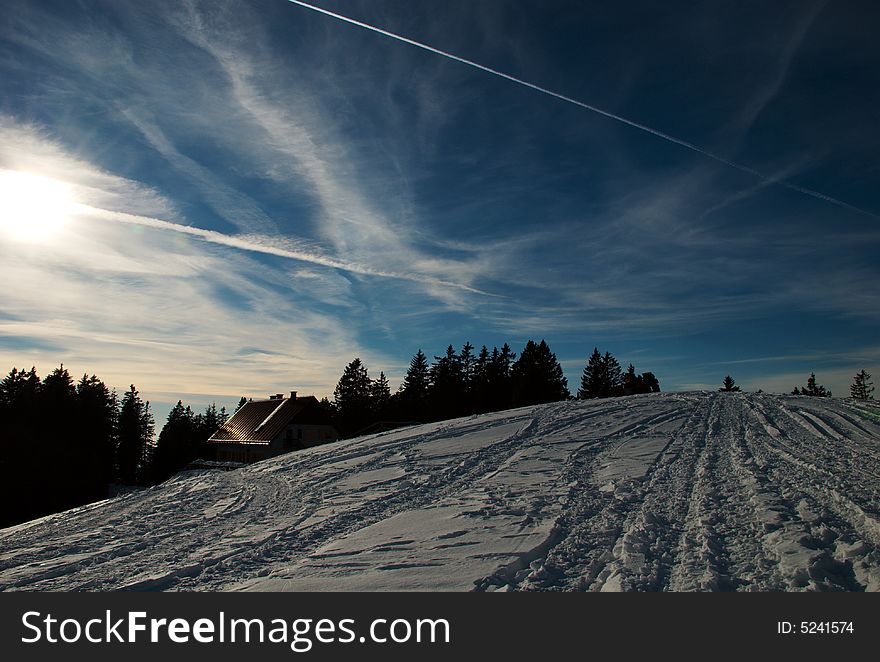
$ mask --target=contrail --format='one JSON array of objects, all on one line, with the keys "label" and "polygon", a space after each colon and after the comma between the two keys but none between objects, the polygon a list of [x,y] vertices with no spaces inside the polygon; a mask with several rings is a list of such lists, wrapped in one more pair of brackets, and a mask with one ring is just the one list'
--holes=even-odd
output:
[{"label": "contrail", "polygon": [[753,176],[770,184],[778,185],[799,193],[804,194],[854,212],[880,219],[878,215],[817,191],[770,177],[750,167],[735,162],[702,148],[697,145],[637,122],[503,72],[403,36],[334,12],[297,0],[286,0],[291,3],[419,48],[458,62],[558,99],[614,120],[695,152],[722,164]]},{"label": "contrail", "polygon": [[435,286],[451,288],[486,296],[497,296],[470,286],[422,274],[403,273],[379,270],[362,265],[328,257],[293,246],[279,245],[272,238],[256,235],[231,236],[223,233],[155,218],[95,207],[79,203],[72,205],[72,213],[84,215],[92,218],[169,231],[191,236],[206,242],[249,252],[264,254],[305,262],[361,275],[402,280]]}]

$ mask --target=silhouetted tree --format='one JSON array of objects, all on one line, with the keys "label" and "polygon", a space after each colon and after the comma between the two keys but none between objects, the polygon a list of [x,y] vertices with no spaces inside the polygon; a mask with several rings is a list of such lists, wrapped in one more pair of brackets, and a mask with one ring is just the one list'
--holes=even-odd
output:
[{"label": "silhouetted tree", "polygon": [[816,397],[831,397],[832,393],[824,388],[822,385],[817,385],[815,373],[811,373],[810,377],[808,378],[806,386],[800,391],[800,395]]},{"label": "silhouetted tree", "polygon": [[853,383],[850,388],[851,398],[858,400],[873,400],[874,385],[871,381],[871,375],[862,369],[853,377]]},{"label": "silhouetted tree", "polygon": [[659,393],[661,389],[658,378],[654,374],[653,372],[647,371],[640,376],[646,392],[655,393]]},{"label": "silhouetted tree", "polygon": [[194,413],[189,406],[184,407],[180,399],[169,413],[165,423],[159,435],[152,463],[152,481],[162,481],[180,470],[187,464],[198,458],[200,449],[197,439]]},{"label": "silhouetted tree", "polygon": [[389,409],[391,397],[390,386],[387,377],[381,371],[379,377],[372,381],[370,388],[370,406],[372,417],[377,420],[386,416]]},{"label": "silhouetted tree", "polygon": [[[576,396],[581,399],[594,398],[604,398],[618,396],[624,394],[624,380],[619,363],[607,350],[603,357],[595,347],[593,352],[589,358],[582,374],[581,385]],[[634,371],[634,367],[630,366],[633,372],[632,377],[634,389],[638,379]]]},{"label": "silhouetted tree", "polygon": [[737,392],[741,390],[740,387],[735,385],[735,380],[732,379],[730,375],[727,375],[723,381],[723,386],[718,390],[725,392]]},{"label": "silhouetted tree", "polygon": [[485,406],[488,411],[496,411],[512,407],[514,401],[511,371],[517,355],[512,352],[508,344],[504,343],[500,351],[495,346],[489,359],[487,375],[487,381],[488,399]]},{"label": "silhouetted tree", "polygon": [[364,426],[371,416],[371,382],[367,369],[363,364],[360,358],[355,358],[345,368],[334,391],[334,403],[337,413],[337,420],[341,432],[346,435],[350,435]]},{"label": "silhouetted tree", "polygon": [[248,399],[244,396],[242,396],[239,401],[236,408],[234,413],[236,412],[244,406],[248,401]]},{"label": "silhouetted tree", "polygon": [[461,413],[464,388],[461,359],[450,344],[444,356],[434,356],[435,361],[430,370],[431,386],[429,391],[430,407],[430,418],[440,420],[457,416]]},{"label": "silhouetted tree", "polygon": [[431,384],[430,369],[425,355],[420,348],[412,360],[399,390],[398,397],[402,418],[422,421],[427,419],[427,407],[429,391]]},{"label": "silhouetted tree", "polygon": [[568,399],[570,395],[561,366],[543,338],[537,345],[532,339],[527,342],[518,359],[511,368],[511,381],[513,382],[514,406],[544,403]]},{"label": "silhouetted tree", "polygon": [[483,412],[488,411],[489,405],[489,378],[490,358],[487,346],[483,345],[473,364],[473,369],[470,384],[470,402],[472,410],[476,412]]},{"label": "silhouetted tree", "polygon": [[118,478],[121,483],[129,485],[141,484],[145,482],[154,428],[154,422],[149,403],[142,401],[136,387],[132,384],[129,390],[124,394],[121,402],[118,423],[118,441],[117,456]]},{"label": "silhouetted tree", "polygon": [[75,489],[80,503],[108,497],[108,485],[113,481],[114,463],[114,453],[117,441],[116,432],[119,403],[115,391],[111,391],[97,376],[84,374],[76,386],[77,412],[76,423],[71,423],[70,438],[78,459],[75,470],[79,477],[79,484]]}]

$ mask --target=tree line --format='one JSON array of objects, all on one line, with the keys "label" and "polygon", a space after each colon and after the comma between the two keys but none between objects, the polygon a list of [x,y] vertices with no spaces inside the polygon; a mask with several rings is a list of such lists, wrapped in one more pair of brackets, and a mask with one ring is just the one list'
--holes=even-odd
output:
[{"label": "tree line", "polygon": [[[538,342],[529,339],[518,356],[507,343],[490,350],[484,344],[478,352],[469,341],[458,351],[450,344],[443,355],[434,356],[431,364],[421,349],[413,356],[399,389],[393,395],[383,370],[375,380],[370,378],[368,369],[359,357],[352,360],[345,368],[335,388],[332,401],[326,398],[321,402],[330,412],[339,431],[345,436],[350,436],[380,421],[427,422],[530,405],[566,400],[572,397],[560,363],[544,339]],[[623,372],[618,361],[608,351],[603,355],[595,348],[585,367],[577,397],[583,399],[621,396],[659,391],[659,382],[652,372],[637,374],[632,364]]]},{"label": "tree line", "polygon": [[[850,397],[856,400],[873,400],[874,386],[869,373],[862,368],[853,378],[853,382],[850,387]],[[791,395],[815,397],[832,397],[832,392],[823,385],[818,383],[815,373],[811,373],[804,387],[797,386],[791,391]],[[722,386],[718,391],[733,392],[740,392],[740,387],[735,385],[735,380],[728,374],[723,381]]]},{"label": "tree line", "polygon": [[13,369],[0,381],[0,500],[0,527],[109,497],[111,485],[149,485],[165,479],[202,454],[204,442],[226,419],[225,411],[212,405],[201,415],[180,404],[173,408],[156,444],[154,440],[155,424],[149,401],[143,400],[134,384],[120,396],[96,376],[85,374],[76,383],[63,364],[41,380],[33,366],[30,371]]}]

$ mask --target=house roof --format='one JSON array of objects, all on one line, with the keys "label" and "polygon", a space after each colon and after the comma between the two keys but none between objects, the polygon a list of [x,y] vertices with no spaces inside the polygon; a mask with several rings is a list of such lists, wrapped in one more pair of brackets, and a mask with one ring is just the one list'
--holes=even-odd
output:
[{"label": "house roof", "polygon": [[209,442],[268,444],[289,424],[297,419],[303,419],[305,413],[320,405],[314,395],[295,398],[283,398],[248,402],[232,415],[222,428],[209,438]]}]

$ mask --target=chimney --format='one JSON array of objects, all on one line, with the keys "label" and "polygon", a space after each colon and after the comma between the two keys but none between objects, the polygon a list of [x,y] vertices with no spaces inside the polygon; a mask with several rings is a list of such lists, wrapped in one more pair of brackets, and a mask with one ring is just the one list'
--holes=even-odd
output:
[{"label": "chimney", "polygon": [[297,391],[290,391],[290,400],[296,400],[297,398]]}]

